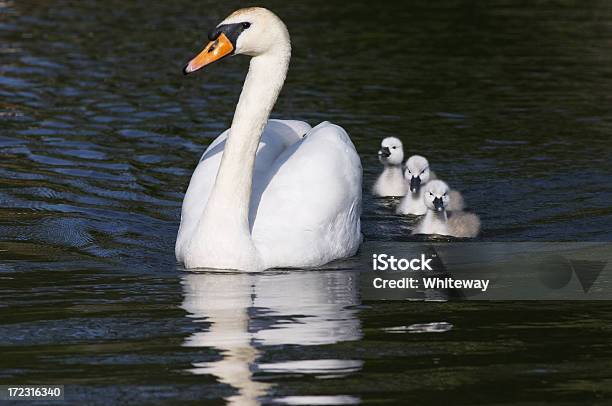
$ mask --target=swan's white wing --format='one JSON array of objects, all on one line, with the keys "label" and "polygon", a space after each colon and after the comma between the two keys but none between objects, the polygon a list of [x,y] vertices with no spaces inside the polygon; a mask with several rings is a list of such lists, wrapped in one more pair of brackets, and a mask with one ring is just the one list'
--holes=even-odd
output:
[{"label": "swan's white wing", "polygon": [[337,258],[353,255],[357,250],[361,241],[360,223],[361,205],[362,169],[360,159],[347,133],[339,126],[324,122],[311,130],[304,138],[288,147],[276,160],[269,169],[267,176],[254,178],[251,212],[253,241],[267,267],[319,266]]},{"label": "swan's white wing", "polygon": [[[183,247],[190,239],[206,205],[216,177],[221,160],[222,154],[229,131],[228,129],[213,141],[205,151],[192,175],[191,180],[183,201],[181,216],[181,222],[177,238],[175,249],[176,256],[179,261],[183,261],[182,255]],[[269,120],[263,133],[256,157],[253,179],[257,179],[265,174],[278,157],[289,146],[299,141],[312,128],[306,122],[291,120]]]}]

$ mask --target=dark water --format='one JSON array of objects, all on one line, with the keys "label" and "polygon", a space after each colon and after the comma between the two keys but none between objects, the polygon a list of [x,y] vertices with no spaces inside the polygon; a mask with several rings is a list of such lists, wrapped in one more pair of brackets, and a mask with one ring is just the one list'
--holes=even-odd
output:
[{"label": "dark water", "polygon": [[[195,164],[208,143],[229,124],[247,66],[247,58],[232,58],[194,76],[182,77],[181,68],[203,44],[206,31],[243,3],[232,1],[0,1],[0,383],[64,384],[67,404],[251,403],[320,404],[542,404],[610,404],[612,397],[612,309],[605,303],[510,303],[360,302],[357,274],[347,262],[316,272],[273,272],[256,275],[183,272],[174,262],[173,249],[182,197]],[[335,122],[348,129],[362,157],[367,190],[380,169],[374,154],[382,137],[401,137],[409,152],[428,155],[435,170],[463,193],[483,223],[483,241],[611,241],[612,211],[612,5],[606,1],[441,1],[397,2],[263,2],[285,20],[292,35],[294,52],[288,80],[274,112],[276,117]],[[371,199],[366,190],[363,223],[368,244],[408,240],[413,220],[392,216],[389,202]]]}]

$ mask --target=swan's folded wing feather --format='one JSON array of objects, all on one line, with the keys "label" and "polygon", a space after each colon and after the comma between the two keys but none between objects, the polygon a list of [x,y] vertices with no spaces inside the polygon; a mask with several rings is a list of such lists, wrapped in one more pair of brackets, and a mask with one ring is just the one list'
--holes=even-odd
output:
[{"label": "swan's folded wing feather", "polygon": [[251,210],[253,226],[252,234],[256,246],[269,266],[285,266],[296,263],[296,257],[303,266],[314,266],[328,262],[332,259],[354,254],[361,241],[360,225],[362,169],[360,159],[347,133],[339,126],[324,122],[311,130],[302,140],[292,145],[278,157],[265,178],[258,178],[254,186],[254,193]]}]

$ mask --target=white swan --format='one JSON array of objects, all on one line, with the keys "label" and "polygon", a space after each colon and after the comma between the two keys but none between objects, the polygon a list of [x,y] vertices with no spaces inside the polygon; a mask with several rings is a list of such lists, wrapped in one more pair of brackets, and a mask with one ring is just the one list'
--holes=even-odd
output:
[{"label": "white swan", "polygon": [[387,137],[381,141],[381,148],[378,152],[378,156],[380,161],[384,167],[383,171],[374,184],[372,191],[374,195],[382,197],[399,197],[403,196],[407,193],[408,187],[402,169],[402,164],[404,156],[402,141],[395,137]]},{"label": "white swan", "polygon": [[429,166],[429,162],[425,157],[418,155],[413,155],[407,160],[404,174],[405,178],[409,185],[409,192],[401,199],[396,211],[397,214],[405,214],[422,215],[427,212],[427,208],[424,202],[422,192],[422,187],[429,182],[432,175]]},{"label": "white swan", "polygon": [[414,230],[412,234],[436,234],[464,238],[474,238],[479,234],[480,228],[480,219],[475,214],[461,211],[456,211],[447,215],[447,208],[452,197],[450,195],[450,189],[446,183],[440,180],[433,180],[428,183],[424,189],[423,198],[428,209],[427,213]]},{"label": "white swan", "polygon": [[250,65],[230,129],[221,134],[206,150],[193,174],[183,202],[180,225],[175,248],[176,258],[188,268],[200,267],[249,271],[259,271],[275,267],[312,267],[355,254],[361,242],[360,222],[362,169],[359,157],[348,135],[341,127],[325,122],[313,128],[304,122],[267,120],[285,80],[291,53],[289,34],[283,22],[273,13],[263,8],[249,8],[236,11],[218,25],[209,35],[210,44],[185,67],[185,73],[191,73],[228,55],[241,54],[251,56]]}]

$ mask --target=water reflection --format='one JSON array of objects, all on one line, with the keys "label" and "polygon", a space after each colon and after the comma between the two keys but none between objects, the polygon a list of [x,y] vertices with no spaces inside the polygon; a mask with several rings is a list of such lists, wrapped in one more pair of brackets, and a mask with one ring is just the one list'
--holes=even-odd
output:
[{"label": "water reflection", "polygon": [[[202,323],[203,329],[186,338],[184,346],[213,348],[220,351],[222,358],[216,362],[193,363],[192,374],[212,374],[221,382],[229,385],[237,390],[237,394],[226,399],[229,404],[258,404],[258,398],[265,396],[272,384],[254,379],[254,373],[272,374],[308,374],[330,378],[343,376],[359,371],[364,363],[360,360],[344,359],[287,359],[271,363],[258,362],[267,346],[292,345],[310,346],[331,344],[360,339],[362,335],[360,322],[353,306],[358,304],[357,285],[357,275],[351,272],[335,271],[293,272],[266,274],[222,273],[189,273],[182,277],[184,296],[182,306],[197,323]],[[292,397],[292,401],[300,401],[299,397]],[[351,397],[351,404],[357,400]]]}]

